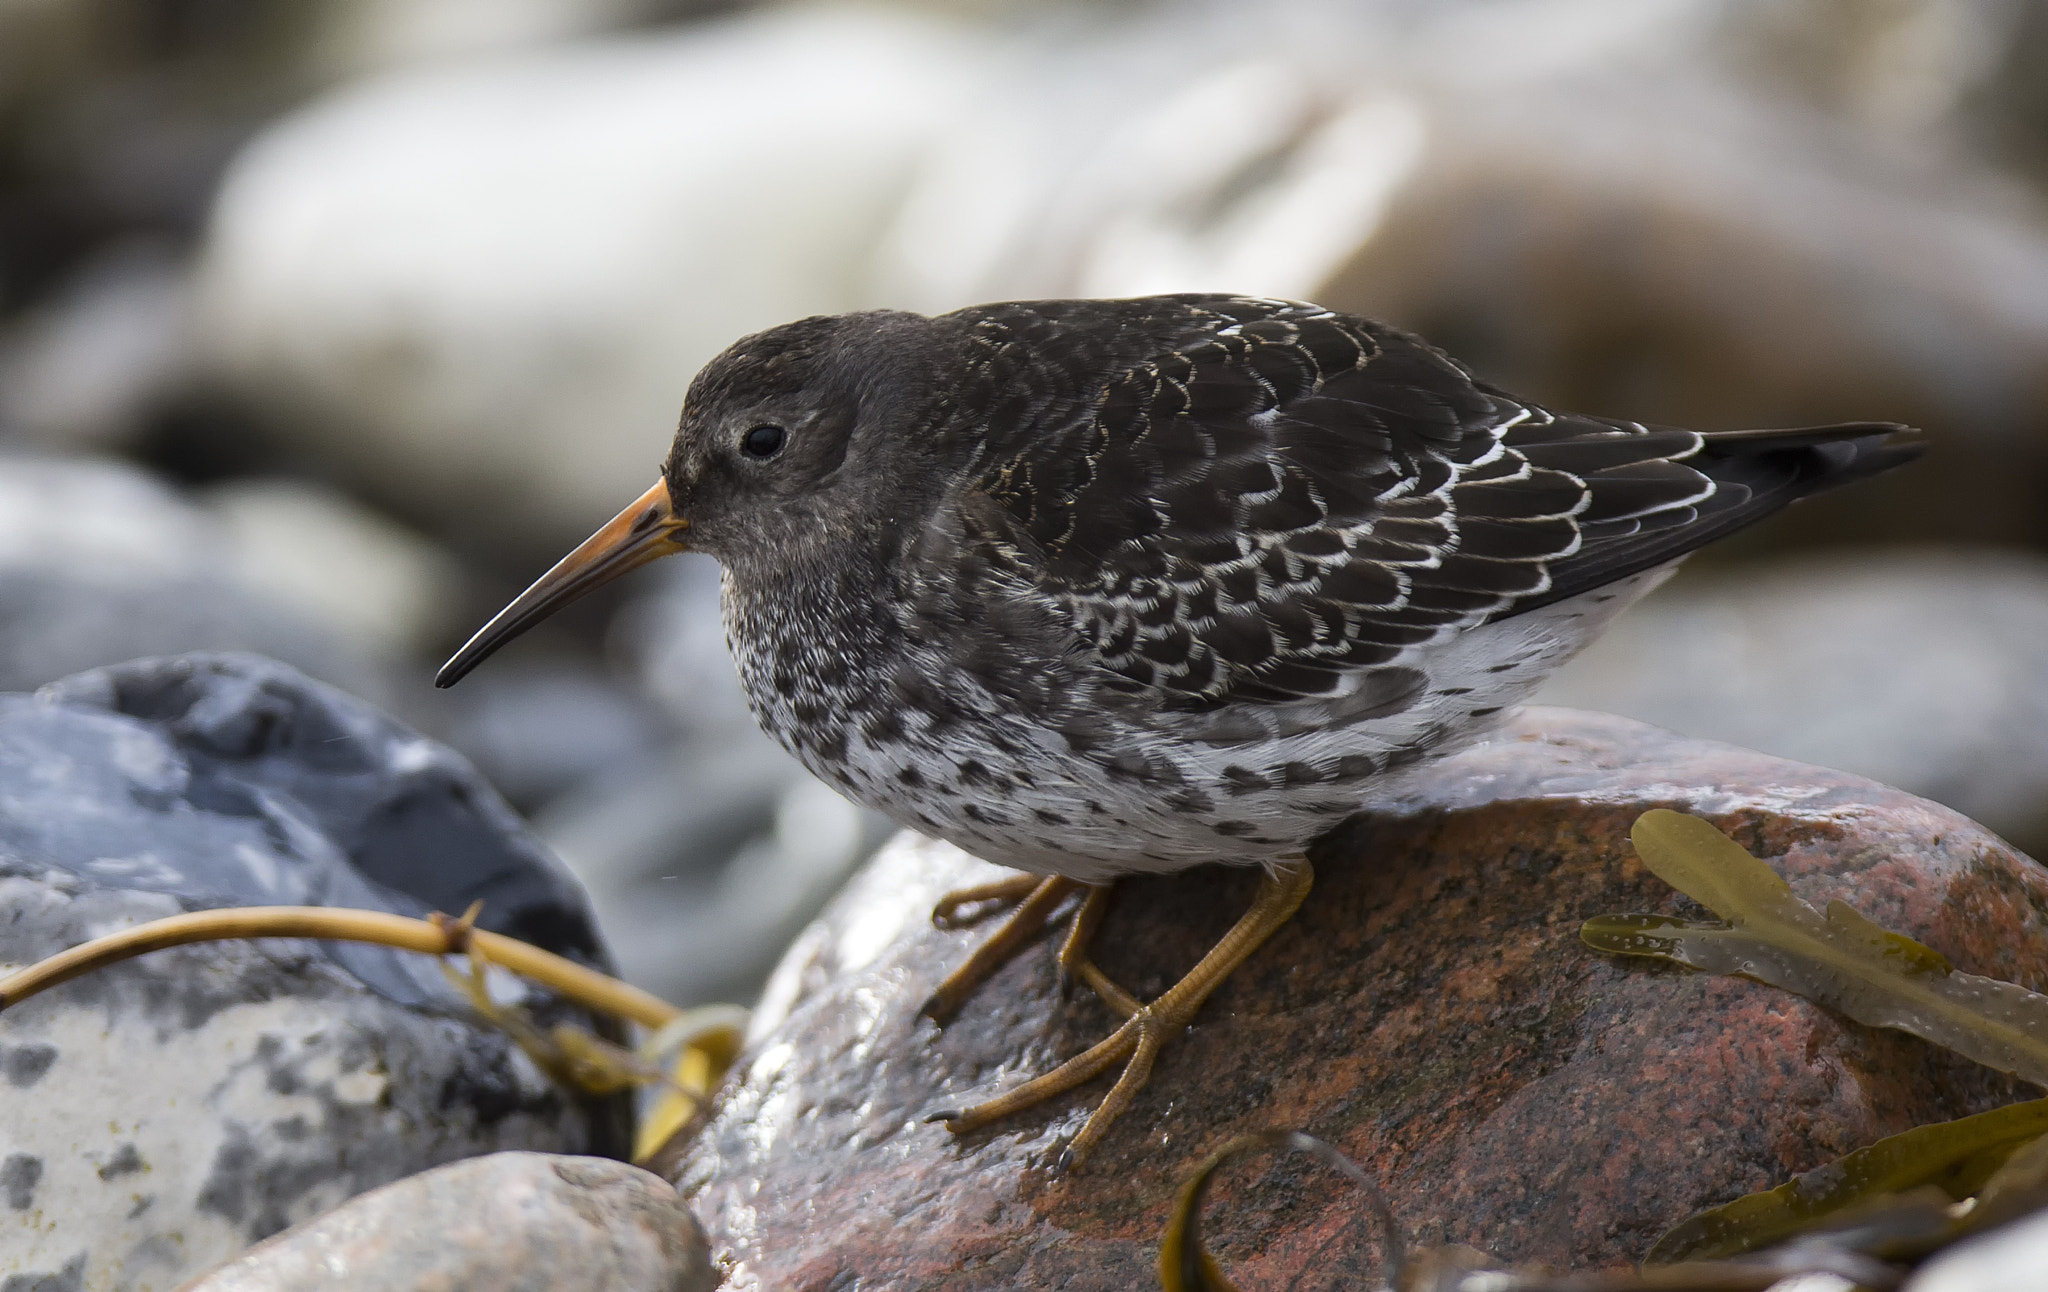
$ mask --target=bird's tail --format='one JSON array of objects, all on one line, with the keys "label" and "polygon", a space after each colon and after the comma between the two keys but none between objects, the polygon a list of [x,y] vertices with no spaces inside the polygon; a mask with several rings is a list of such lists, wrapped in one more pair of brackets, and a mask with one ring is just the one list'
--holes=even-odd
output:
[{"label": "bird's tail", "polygon": [[[1797,496],[1809,496],[1885,472],[1921,457],[1929,446],[1923,434],[1915,428],[1888,422],[1853,422],[1814,427],[1703,432],[1702,458],[1727,460],[1762,456],[1799,458]],[[1717,473],[1702,464],[1710,475]]]}]

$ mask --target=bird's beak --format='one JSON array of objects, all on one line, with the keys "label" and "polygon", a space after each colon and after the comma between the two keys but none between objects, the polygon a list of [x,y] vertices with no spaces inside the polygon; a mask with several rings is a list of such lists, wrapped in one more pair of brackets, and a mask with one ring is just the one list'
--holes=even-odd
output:
[{"label": "bird's beak", "polygon": [[682,537],[690,522],[674,513],[666,482],[660,481],[555,565],[480,629],[436,674],[435,686],[445,688],[457,682],[497,649],[539,621],[596,588],[633,569],[665,555],[689,549]]}]

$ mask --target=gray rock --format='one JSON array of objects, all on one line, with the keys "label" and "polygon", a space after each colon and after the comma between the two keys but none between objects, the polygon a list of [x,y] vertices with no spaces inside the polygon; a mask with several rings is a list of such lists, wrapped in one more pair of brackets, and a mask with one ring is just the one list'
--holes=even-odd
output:
[{"label": "gray rock", "polygon": [[512,651],[445,694],[449,717],[445,738],[468,757],[509,800],[529,810],[591,783],[611,783],[664,756],[674,728],[647,695],[619,682],[591,664],[560,658],[535,660]]},{"label": "gray rock", "polygon": [[184,1287],[183,1292],[292,1292],[328,1288],[429,1292],[474,1288],[522,1292],[709,1292],[721,1281],[702,1231],[672,1187],[645,1170],[603,1159],[506,1152],[445,1166],[384,1186],[275,1237]]},{"label": "gray rock", "polygon": [[195,650],[248,650],[276,657],[324,680],[385,703],[400,689],[391,666],[363,639],[295,608],[241,575],[242,553],[229,527],[141,471],[111,461],[0,456],[0,691],[25,691],[80,671],[139,657]]},{"label": "gray rock", "polygon": [[[98,1288],[162,1288],[359,1192],[448,1160],[510,1148],[618,1154],[625,1146],[624,1102],[575,1099],[553,1085],[503,1036],[474,1026],[431,960],[376,948],[270,940],[191,947],[145,956],[52,990],[0,1015],[0,1074],[13,1088],[0,1109],[0,1244],[16,1272]],[[102,669],[25,696],[0,696],[0,962],[18,966],[125,925],[198,907],[245,903],[348,904],[417,915],[485,899],[484,924],[600,967],[607,962],[581,895],[563,870],[460,758],[361,704],[273,662],[245,656],[192,656]],[[541,1021],[587,1020],[548,996],[508,983],[506,997],[532,1006]]]},{"label": "gray rock", "polygon": [[2048,560],[2011,551],[1901,549],[1809,558],[1680,577],[1633,609],[1539,692],[1541,702],[1616,712],[1677,731],[1864,775],[1949,805],[2037,853],[2048,844]]}]

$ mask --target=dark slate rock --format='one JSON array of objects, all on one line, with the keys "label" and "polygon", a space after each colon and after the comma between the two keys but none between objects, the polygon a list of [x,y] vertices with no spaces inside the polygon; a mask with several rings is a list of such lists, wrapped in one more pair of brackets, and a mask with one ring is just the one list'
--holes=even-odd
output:
[{"label": "dark slate rock", "polygon": [[[261,656],[198,654],[133,662],[77,675],[28,696],[0,696],[0,849],[98,884],[172,894],[201,905],[306,904],[360,906],[415,916],[485,902],[479,925],[609,969],[586,899],[573,878],[461,757],[353,698]],[[373,986],[405,1002],[447,997],[437,972],[414,957],[337,944],[329,951]]]},{"label": "dark slate rock", "polygon": [[[431,959],[373,948],[268,939],[184,948],[149,955],[62,986],[0,1015],[0,1205],[0,1247],[20,1274],[99,1288],[166,1287],[354,1194],[450,1160],[506,1149],[621,1155],[627,1140],[624,1101],[572,1098],[543,1076],[505,1037],[474,1025]],[[194,655],[120,665],[67,679],[32,696],[0,696],[0,965],[21,965],[130,923],[222,904],[347,904],[416,915],[486,901],[483,924],[602,968],[609,962],[576,884],[461,758],[353,699],[258,656]],[[542,1021],[593,1022],[550,997],[507,982]]]}]

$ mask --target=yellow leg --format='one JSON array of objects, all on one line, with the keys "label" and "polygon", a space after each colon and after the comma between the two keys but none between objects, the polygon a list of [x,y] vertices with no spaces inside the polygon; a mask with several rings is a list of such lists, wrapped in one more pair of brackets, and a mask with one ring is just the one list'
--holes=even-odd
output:
[{"label": "yellow leg", "polygon": [[952,1017],[975,988],[1011,958],[1044,928],[1061,902],[1081,885],[1076,881],[1056,876],[1044,878],[1033,875],[1025,875],[973,889],[958,890],[942,898],[934,912],[934,923],[940,923],[942,914],[950,918],[961,906],[1023,894],[1023,900],[1005,923],[942,981],[925,1004],[922,1011],[941,1024]]},{"label": "yellow leg", "polygon": [[[1003,907],[1016,904],[1026,899],[1046,882],[1043,876],[1021,872],[1007,878],[986,884],[953,890],[943,895],[935,905],[931,917],[932,923],[942,929],[959,929],[978,923]],[[963,916],[960,911],[970,907],[983,907]]]},{"label": "yellow leg", "polygon": [[1088,955],[1088,949],[1106,911],[1113,884],[1089,885],[1088,896],[1076,913],[1058,956],[1058,962],[1063,979],[1069,981],[1078,978],[1086,982],[1120,1018],[1129,1018],[1144,1006],[1133,995],[1107,977]]},{"label": "yellow leg", "polygon": [[954,1134],[970,1131],[1072,1090],[1122,1061],[1125,1065],[1118,1081],[1062,1155],[1062,1167],[1081,1161],[1145,1084],[1162,1045],[1184,1030],[1203,1001],[1297,910],[1312,886],[1312,868],[1305,859],[1266,873],[1252,907],[1185,977],[1149,1005],[1134,1001],[1076,951],[1074,959],[1083,976],[1116,1007],[1112,992],[1121,994],[1133,1006],[1124,1023],[1111,1036],[1058,1068],[984,1103],[959,1112],[935,1114]]}]

